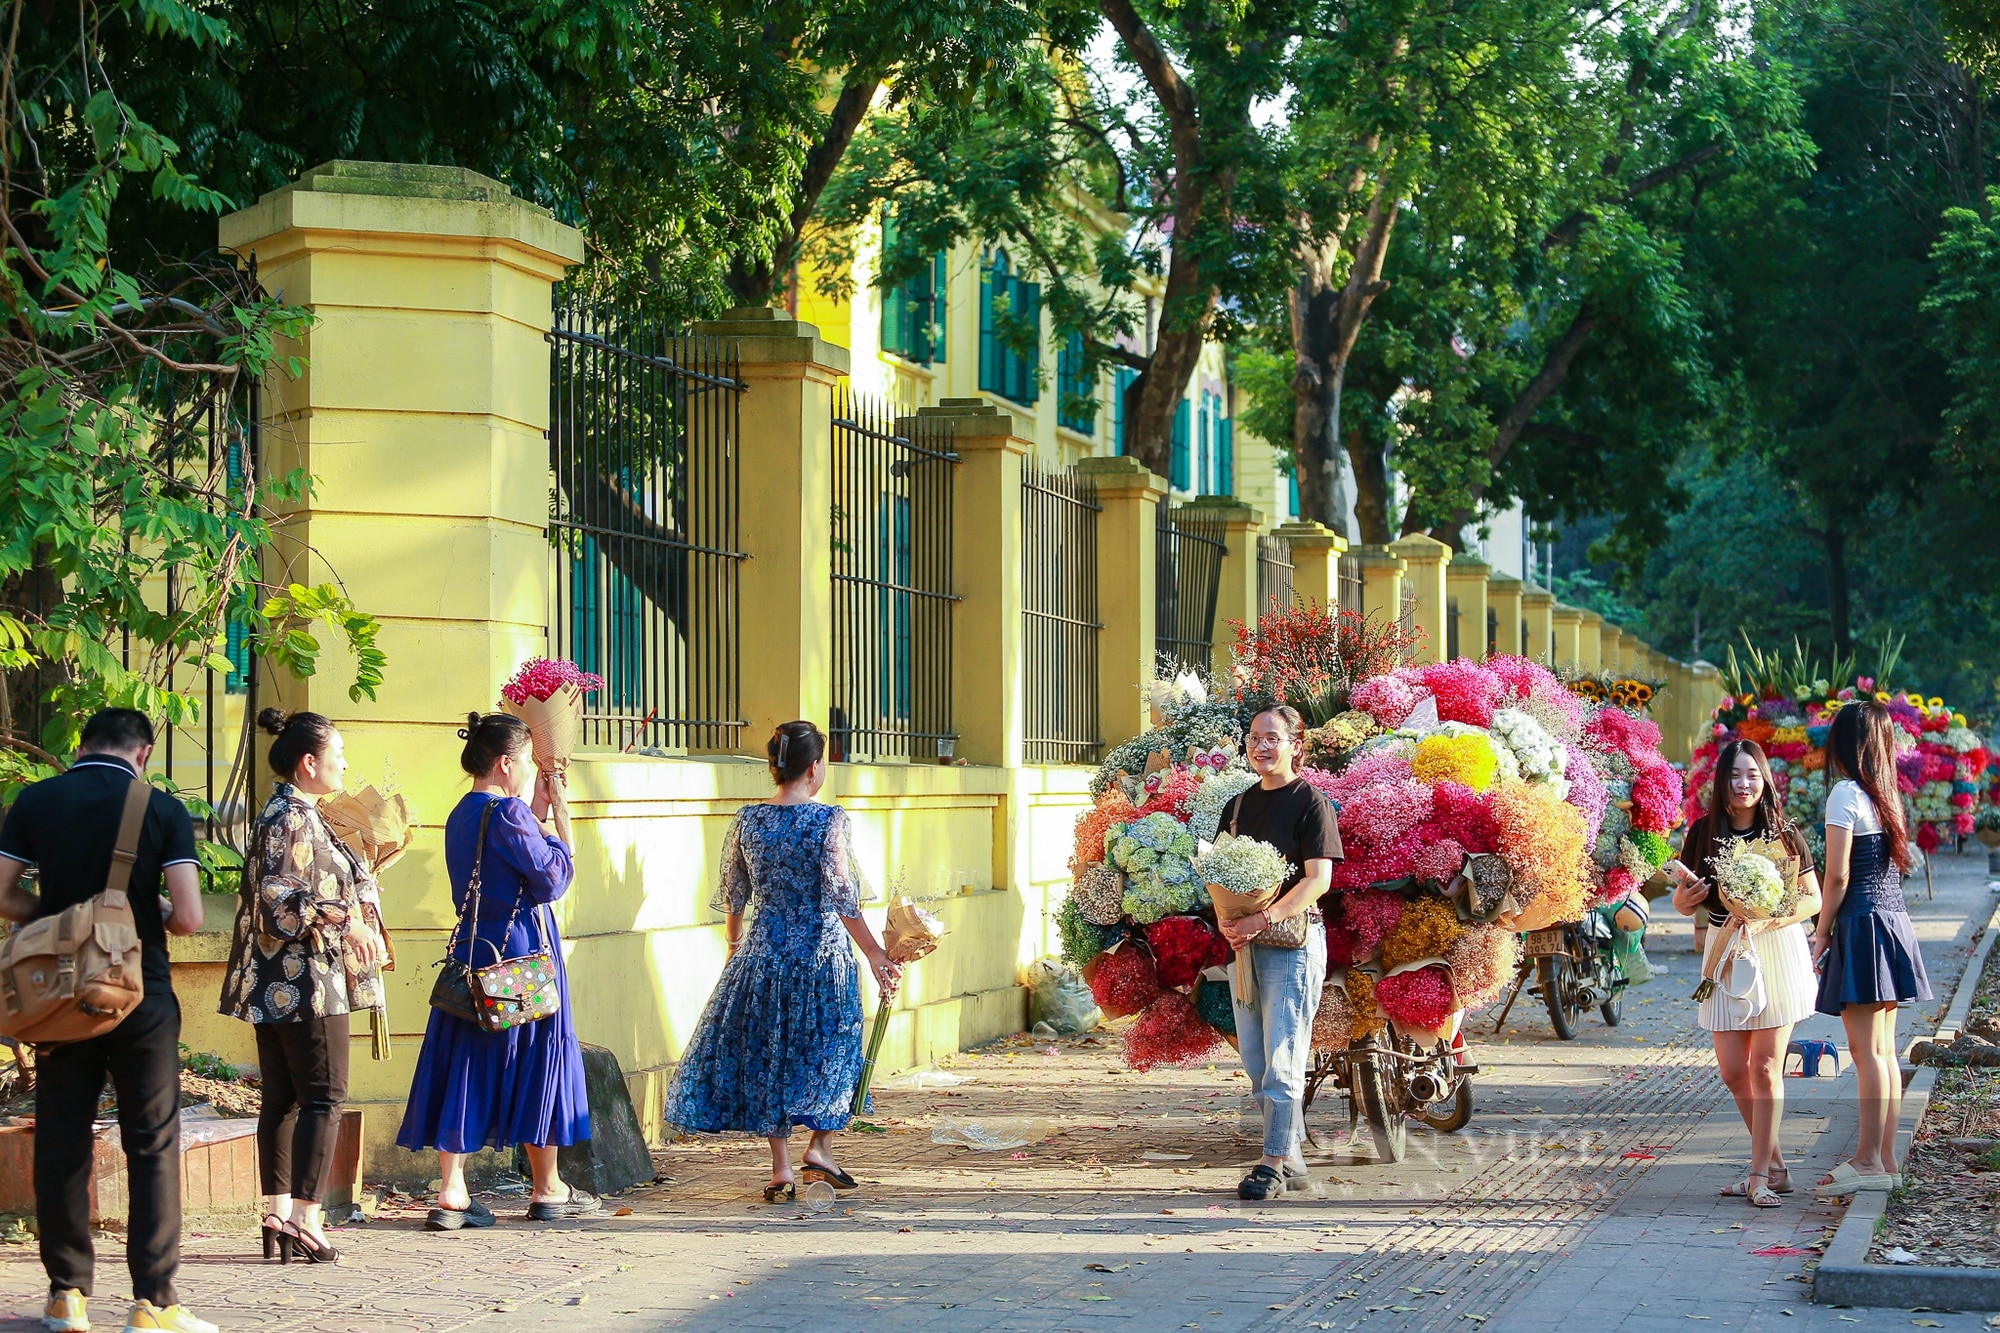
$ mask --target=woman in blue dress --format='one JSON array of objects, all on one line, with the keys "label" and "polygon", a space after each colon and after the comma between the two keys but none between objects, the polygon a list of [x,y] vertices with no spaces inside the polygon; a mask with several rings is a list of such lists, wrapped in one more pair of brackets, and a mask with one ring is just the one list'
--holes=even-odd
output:
[{"label": "woman in blue dress", "polygon": [[1822,970],[1816,1005],[1819,1012],[1842,1019],[1857,1080],[1860,1123],[1856,1153],[1821,1180],[1817,1192],[1823,1199],[1865,1190],[1889,1190],[1899,1183],[1894,1147],[1902,1089],[1895,1027],[1898,1004],[1931,1000],[1932,992],[1902,892],[1902,875],[1912,864],[1896,769],[1896,724],[1883,704],[1869,700],[1843,706],[1834,718],[1828,740],[1829,776],[1838,778],[1827,796],[1824,902],[1812,948]]},{"label": "woman in blue dress", "polygon": [[[436,1232],[491,1225],[494,1214],[469,1196],[464,1174],[464,1157],[481,1149],[523,1145],[535,1181],[527,1218],[545,1221],[596,1213],[601,1201],[561,1180],[557,1166],[558,1148],[588,1139],[591,1133],[581,1052],[574,1030],[561,942],[549,905],[564,896],[574,877],[571,851],[554,833],[548,819],[557,781],[551,773],[532,778],[528,727],[512,715],[469,715],[461,764],[474,783],[444,825],[446,862],[455,906],[463,917],[475,860],[481,868],[479,920],[461,928],[453,956],[478,966],[547,949],[553,957],[561,1005],[555,1015],[496,1033],[439,1010],[432,1009],[397,1142],[407,1150],[439,1150],[442,1184],[425,1226]],[[533,805],[520,798],[534,781]]]},{"label": "woman in blue dress", "polygon": [[[730,956],[668,1090],[665,1120],[686,1132],[755,1134],[768,1140],[773,1166],[766,1202],[796,1197],[788,1139],[796,1126],[812,1131],[801,1165],[803,1176],[846,1190],[857,1186],[832,1156],[832,1134],[847,1126],[863,1060],[861,1002],[853,946],[858,944],[884,994],[893,994],[901,968],[889,959],[859,911],[864,889],[853,857],[850,821],[844,809],[814,801],[826,777],[825,737],[811,721],[794,721],[777,728],[766,748],[777,793],[767,802],[743,807],[728,830],[715,909],[724,913]],[[745,911],[756,907],[745,932]]]}]

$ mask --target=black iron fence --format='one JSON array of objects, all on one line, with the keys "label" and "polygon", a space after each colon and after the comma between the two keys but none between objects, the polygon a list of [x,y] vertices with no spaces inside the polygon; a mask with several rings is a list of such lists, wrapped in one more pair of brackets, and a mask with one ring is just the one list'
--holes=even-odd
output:
[{"label": "black iron fence", "polygon": [[956,455],[950,423],[920,416],[895,416],[890,408],[837,390],[832,413],[833,500],[832,516],[833,696],[829,733],[834,759],[941,758],[954,746],[951,683],[953,612],[953,499]]},{"label": "black iron fence", "polygon": [[1359,558],[1349,555],[1341,555],[1336,564],[1338,610],[1351,610],[1358,613],[1364,610],[1364,583]]},{"label": "black iron fence", "polygon": [[604,678],[605,688],[587,697],[583,740],[586,744],[732,750],[741,740],[740,657],[739,416],[742,391],[734,346],[718,339],[677,334],[662,322],[630,310],[565,303],[558,307],[551,333],[551,491],[549,531],[553,562],[550,652]]},{"label": "black iron fence", "polygon": [[1156,652],[1185,668],[1206,672],[1211,666],[1214,623],[1226,545],[1224,524],[1221,515],[1171,506],[1163,501],[1158,507],[1156,525]]},{"label": "black iron fence", "polygon": [[1288,539],[1270,535],[1263,535],[1258,538],[1258,597],[1256,611],[1260,615],[1274,603],[1282,609],[1289,609],[1295,600],[1294,567],[1291,544]]},{"label": "black iron fence", "polygon": [[1098,517],[1101,509],[1092,480],[1072,473],[1043,474],[1030,464],[1024,466],[1022,487],[1025,709],[1025,759],[1031,763],[1095,763],[1101,746],[1098,701]]}]

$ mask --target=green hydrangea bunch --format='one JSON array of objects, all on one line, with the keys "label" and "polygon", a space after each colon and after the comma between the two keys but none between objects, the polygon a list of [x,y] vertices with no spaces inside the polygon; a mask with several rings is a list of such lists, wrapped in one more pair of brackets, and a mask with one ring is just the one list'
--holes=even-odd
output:
[{"label": "green hydrangea bunch", "polygon": [[1135,921],[1148,925],[1169,914],[1192,911],[1207,905],[1207,894],[1193,874],[1191,862],[1197,850],[1197,842],[1185,826],[1164,812],[1156,812],[1125,825],[1114,825],[1107,836],[1107,859],[1128,877],[1123,910]]}]

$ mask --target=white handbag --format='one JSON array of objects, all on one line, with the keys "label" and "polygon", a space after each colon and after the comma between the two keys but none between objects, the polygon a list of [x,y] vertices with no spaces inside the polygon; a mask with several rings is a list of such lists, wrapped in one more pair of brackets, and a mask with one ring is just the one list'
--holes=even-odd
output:
[{"label": "white handbag", "polygon": [[1725,1024],[1732,1026],[1745,1022],[1766,1009],[1768,1000],[1763,972],[1753,939],[1744,932],[1731,945],[1716,979],[1720,1007]]}]

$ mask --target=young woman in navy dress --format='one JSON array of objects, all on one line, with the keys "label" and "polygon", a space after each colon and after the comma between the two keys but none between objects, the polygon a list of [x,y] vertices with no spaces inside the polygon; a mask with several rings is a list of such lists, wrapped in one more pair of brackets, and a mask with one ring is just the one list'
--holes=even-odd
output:
[{"label": "young woman in navy dress", "polygon": [[766,747],[776,792],[770,800],[740,809],[725,840],[720,886],[712,906],[724,916],[730,956],[673,1078],[665,1103],[665,1121],[686,1132],[752,1134],[767,1139],[773,1164],[766,1202],[796,1197],[788,1140],[795,1127],[811,1131],[802,1164],[805,1177],[848,1190],[857,1184],[832,1158],[832,1134],[847,1126],[863,1060],[861,1000],[854,951],[859,946],[883,994],[893,994],[902,969],[889,959],[859,910],[865,890],[854,861],[850,821],[844,809],[814,800],[826,777],[825,736],[808,720],[779,726]]},{"label": "young woman in navy dress", "polygon": [[1837,779],[1827,799],[1824,906],[1812,947],[1822,969],[1816,1009],[1842,1019],[1858,1083],[1860,1126],[1857,1152],[1820,1181],[1821,1197],[1892,1188],[1898,1181],[1894,1142],[1902,1091],[1896,1035],[1897,1005],[1931,1000],[1932,992],[1902,893],[1902,878],[1912,861],[1896,776],[1896,725],[1884,705],[1869,699],[1843,707],[1835,716],[1828,742],[1829,776]]}]

